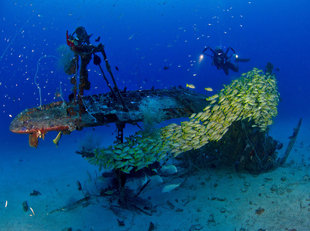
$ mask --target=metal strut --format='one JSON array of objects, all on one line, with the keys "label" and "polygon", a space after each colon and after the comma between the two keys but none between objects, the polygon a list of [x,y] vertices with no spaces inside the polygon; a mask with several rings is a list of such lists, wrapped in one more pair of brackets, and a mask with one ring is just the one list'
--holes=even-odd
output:
[{"label": "metal strut", "polygon": [[111,67],[108,61],[107,56],[104,49],[103,45],[102,44],[101,51],[101,52],[103,56],[104,60],[106,64],[107,71],[108,71],[111,77],[115,88],[121,102],[124,109],[124,111],[128,111],[128,108],[127,108],[121,95],[118,87],[112,72],[111,69]]},{"label": "metal strut", "polygon": [[105,73],[104,73],[102,68],[100,64],[98,64],[100,70],[103,76],[104,80],[105,80],[107,85],[111,92],[114,98],[117,99],[117,97],[113,89],[106,76]]}]

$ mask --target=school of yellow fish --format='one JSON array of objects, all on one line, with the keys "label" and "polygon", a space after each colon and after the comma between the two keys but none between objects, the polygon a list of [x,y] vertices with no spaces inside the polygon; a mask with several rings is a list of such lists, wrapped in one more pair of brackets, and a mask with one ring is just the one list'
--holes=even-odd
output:
[{"label": "school of yellow fish", "polygon": [[192,114],[188,121],[184,121],[179,125],[174,123],[162,128],[158,131],[151,134],[146,135],[141,131],[132,136],[126,138],[126,142],[96,151],[94,157],[88,159],[90,163],[97,165],[101,168],[107,168],[118,169],[128,174],[133,169],[137,170],[146,167],[155,162],[172,156],[176,156],[183,152],[202,147],[211,141],[219,141],[227,131],[232,123],[239,120],[245,120],[252,121],[253,127],[258,127],[261,131],[265,131],[268,126],[272,124],[273,119],[277,114],[277,108],[279,100],[279,95],[277,87],[277,82],[274,75],[267,75],[261,70],[254,68],[252,71],[242,74],[242,76],[223,88],[220,92],[206,99],[208,103],[202,112]]},{"label": "school of yellow fish", "polygon": [[264,75],[263,71],[254,68],[252,71],[242,74],[241,78],[234,80],[230,85],[226,86],[219,93],[207,98],[209,105],[201,112],[191,115],[188,121],[181,122],[181,125],[171,124],[162,129],[162,136],[164,140],[168,140],[167,144],[174,155],[193,149],[197,149],[205,145],[210,141],[219,141],[227,131],[232,123],[239,120],[253,120],[253,127],[259,127],[261,131],[265,131],[268,126],[272,124],[272,120],[277,114],[277,107],[279,100],[279,94],[277,88],[277,84],[274,75]]}]

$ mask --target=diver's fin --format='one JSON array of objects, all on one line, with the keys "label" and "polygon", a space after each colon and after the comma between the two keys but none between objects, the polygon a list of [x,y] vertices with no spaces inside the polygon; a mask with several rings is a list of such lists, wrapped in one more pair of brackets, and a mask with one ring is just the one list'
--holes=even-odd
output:
[{"label": "diver's fin", "polygon": [[248,58],[238,58],[237,57],[236,62],[248,62],[251,60]]}]

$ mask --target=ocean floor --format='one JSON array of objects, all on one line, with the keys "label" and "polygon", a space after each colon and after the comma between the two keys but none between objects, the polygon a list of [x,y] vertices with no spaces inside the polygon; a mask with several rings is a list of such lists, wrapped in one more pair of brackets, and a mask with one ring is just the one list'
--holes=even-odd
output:
[{"label": "ocean floor", "polygon": [[[51,142],[52,137],[47,138],[35,149],[27,147],[26,136],[24,144],[19,144],[14,147],[5,144],[1,152],[2,157],[0,163],[0,230],[11,231],[35,230],[46,231],[78,230],[83,231],[128,230],[142,230],[149,231],[153,230],[182,231],[206,230],[215,231],[259,231],[306,231],[310,230],[310,121],[303,121],[299,136],[285,167],[259,175],[252,175],[244,172],[240,174],[233,169],[214,168],[201,170],[185,177],[174,175],[163,177],[163,183],[157,182],[151,182],[140,195],[152,208],[150,214],[139,211],[119,209],[113,201],[113,195],[99,196],[99,189],[107,184],[107,180],[99,176],[98,169],[76,154],[83,132],[77,133],[62,138],[60,146],[56,148]],[[298,119],[276,121],[270,134],[284,144],[284,148],[279,153],[284,152],[288,139],[297,123]],[[146,177],[141,177],[130,182],[128,186],[137,191]],[[167,193],[161,192],[165,184],[182,183],[179,187]],[[112,142],[111,127],[105,133],[102,129],[100,135],[107,138],[106,143]],[[92,195],[90,199],[84,200],[87,191]],[[81,183],[83,190],[78,190],[77,180]],[[75,203],[82,199],[81,203]]]}]

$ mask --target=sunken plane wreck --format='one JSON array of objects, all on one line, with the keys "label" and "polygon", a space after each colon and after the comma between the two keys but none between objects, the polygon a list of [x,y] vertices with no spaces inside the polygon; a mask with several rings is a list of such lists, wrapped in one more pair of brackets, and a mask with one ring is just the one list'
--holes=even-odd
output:
[{"label": "sunken plane wreck", "polygon": [[158,89],[131,91],[121,91],[120,93],[126,106],[125,110],[122,103],[110,93],[95,95],[81,97],[81,103],[69,102],[65,102],[61,101],[24,110],[15,117],[11,123],[10,130],[15,133],[24,134],[29,134],[29,142],[30,146],[37,147],[39,138],[44,138],[45,134],[50,131],[61,131],[66,134],[76,130],[80,130],[85,127],[92,127],[105,125],[110,123],[125,124],[136,124],[143,121],[144,117],[145,109],[156,106],[156,110],[160,111],[162,116],[155,122],[159,122],[175,118],[188,117],[193,113],[201,111],[206,104],[205,95],[196,93],[190,90],[182,88],[173,88],[169,89]]}]

